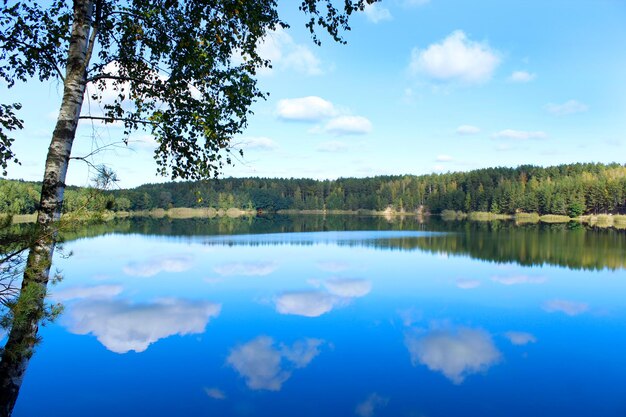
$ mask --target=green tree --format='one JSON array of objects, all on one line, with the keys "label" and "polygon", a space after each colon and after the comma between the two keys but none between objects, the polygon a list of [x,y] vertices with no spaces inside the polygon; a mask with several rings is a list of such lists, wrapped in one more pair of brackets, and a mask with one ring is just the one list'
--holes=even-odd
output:
[{"label": "green tree", "polygon": [[129,210],[131,206],[131,202],[128,198],[124,197],[119,197],[114,199],[114,209],[117,211],[127,211]]}]

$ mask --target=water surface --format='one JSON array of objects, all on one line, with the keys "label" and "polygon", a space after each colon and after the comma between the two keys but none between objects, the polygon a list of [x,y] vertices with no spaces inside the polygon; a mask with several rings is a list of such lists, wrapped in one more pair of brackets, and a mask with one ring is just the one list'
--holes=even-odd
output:
[{"label": "water surface", "polygon": [[123,222],[69,235],[64,250],[73,256],[54,260],[65,279],[51,290],[51,299],[65,304],[64,315],[41,330],[42,342],[30,364],[15,410],[14,416],[134,416],[138,415],[299,416],[626,416],[626,254],[626,234],[569,226],[516,226],[506,223],[421,223],[413,219],[391,222],[378,218],[312,217],[232,220],[148,220]]}]

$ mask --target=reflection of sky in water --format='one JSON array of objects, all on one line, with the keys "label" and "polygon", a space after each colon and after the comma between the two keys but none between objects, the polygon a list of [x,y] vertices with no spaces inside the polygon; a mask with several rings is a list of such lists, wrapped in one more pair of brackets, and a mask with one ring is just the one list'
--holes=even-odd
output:
[{"label": "reflection of sky in water", "polygon": [[480,372],[485,372],[501,359],[501,354],[495,346],[491,336],[482,329],[461,328],[447,329],[415,330],[409,331],[405,337],[405,344],[410,354],[412,365],[423,364],[433,371],[440,372],[449,379],[456,384],[461,384],[468,375]]},{"label": "reflection of sky in water", "polygon": [[248,387],[253,390],[262,390],[279,391],[284,383],[290,378],[293,369],[306,367],[319,353],[319,348],[323,341],[316,339],[306,339],[297,341],[291,346],[281,345],[275,348],[273,339],[266,336],[259,336],[253,340],[232,349],[227,359],[227,363],[235,369],[245,380]]},{"label": "reflection of sky in water", "polygon": [[386,232],[349,232],[174,238],[135,235],[108,235],[65,244],[77,256],[56,261],[65,279],[51,291],[51,299],[65,303],[65,312],[57,322],[42,329],[43,340],[29,368],[15,415],[103,416],[168,415],[441,416],[585,416],[589,415],[622,416],[626,413],[626,358],[626,308],[622,300],[626,289],[625,271],[580,271],[557,267],[526,267],[510,263],[492,263],[439,252],[387,250],[357,243],[379,237],[424,236],[422,232]]},{"label": "reflection of sky in water", "polygon": [[210,318],[218,316],[220,311],[220,305],[203,301],[192,301],[177,299],[162,299],[149,303],[133,303],[126,300],[115,300],[99,301],[85,300],[69,306],[65,319],[69,331],[76,334],[93,334],[110,351],[118,353],[125,353],[129,351],[142,352],[146,350],[149,345],[163,338],[175,335],[202,334]]}]

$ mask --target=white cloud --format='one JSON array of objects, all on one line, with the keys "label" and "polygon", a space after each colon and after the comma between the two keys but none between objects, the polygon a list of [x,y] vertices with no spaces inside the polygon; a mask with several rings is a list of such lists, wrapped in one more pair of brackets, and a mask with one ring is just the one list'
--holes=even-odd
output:
[{"label": "white cloud", "polygon": [[444,172],[446,170],[446,166],[445,166],[441,164],[435,164],[433,167],[433,171],[436,172]]},{"label": "white cloud", "polygon": [[180,256],[160,257],[155,257],[143,262],[132,262],[123,267],[123,272],[128,275],[132,276],[147,277],[156,275],[162,272],[183,272],[190,269],[193,265],[193,259],[187,255],[178,255]]},{"label": "white cloud", "polygon": [[[322,63],[315,55],[308,46],[296,43],[290,35],[283,28],[278,28],[270,33],[258,44],[257,51],[262,58],[271,60],[273,69],[260,69],[259,73],[265,75],[271,75],[274,68],[281,71],[292,70],[301,74],[312,76],[323,74]],[[239,56],[236,61],[241,59]]]},{"label": "white cloud", "polygon": [[355,409],[355,414],[360,417],[374,417],[376,409],[384,407],[388,404],[389,399],[381,396],[376,393],[371,393],[366,400],[358,404]]},{"label": "white cloud", "polygon": [[465,84],[474,84],[486,82],[491,78],[493,73],[500,62],[499,53],[489,47],[487,43],[476,42],[469,39],[463,31],[457,30],[439,43],[432,44],[424,50],[417,48],[412,49],[409,71],[414,75],[422,75],[438,81],[458,81]]},{"label": "white cloud", "polygon": [[345,142],[337,141],[326,141],[328,142],[323,142],[318,145],[316,149],[319,152],[325,152],[330,153],[343,152],[347,150],[349,146]]},{"label": "white cloud", "polygon": [[225,393],[221,390],[217,388],[206,388],[205,386],[204,390],[208,397],[218,400],[222,400],[226,399],[226,397]]},{"label": "white cloud", "polygon": [[306,367],[319,353],[319,348],[324,342],[318,339],[305,339],[297,342],[291,347],[283,345],[279,348],[275,348],[273,339],[266,336],[260,336],[247,343],[238,346],[232,349],[227,359],[227,364],[234,368],[245,380],[247,387],[253,390],[263,390],[278,391],[282,388],[282,384],[289,379],[294,369]]},{"label": "white cloud", "polygon": [[322,291],[301,291],[299,292],[287,292],[280,295],[276,300],[276,309],[279,313],[284,314],[296,315],[308,317],[317,317],[329,312],[337,305],[342,302],[341,298]]},{"label": "white cloud", "polygon": [[535,343],[537,340],[535,336],[529,333],[525,332],[510,331],[505,333],[505,335],[513,345],[525,345],[529,343]]},{"label": "white cloud", "polygon": [[356,298],[365,296],[372,290],[372,284],[369,280],[361,279],[339,279],[330,279],[324,282],[324,285],[330,294],[345,298]]},{"label": "white cloud", "polygon": [[335,135],[356,135],[369,133],[372,129],[372,123],[367,118],[360,116],[339,116],[332,119],[325,125],[324,130]]},{"label": "white cloud", "polygon": [[526,83],[531,81],[535,79],[536,78],[536,74],[527,72],[528,71],[515,71],[509,76],[509,81],[519,83]]},{"label": "white cloud", "polygon": [[248,149],[255,149],[259,150],[268,151],[274,150],[278,148],[278,144],[270,138],[266,137],[246,137],[242,139],[240,147],[245,150]]},{"label": "white cloud", "polygon": [[321,62],[307,46],[303,45],[295,45],[288,54],[287,53],[282,61],[278,61],[278,64],[287,69],[291,69],[299,73],[311,76],[324,74],[324,72],[321,67]]},{"label": "white cloud", "polygon": [[370,4],[365,4],[364,12],[368,20],[374,23],[378,23],[384,21],[392,20],[392,16],[390,12],[387,8],[382,7],[379,3],[374,3]]},{"label": "white cloud", "polygon": [[501,354],[494,344],[490,335],[483,330],[460,327],[455,330],[431,330],[423,334],[417,333],[410,333],[405,336],[405,344],[410,354],[412,365],[422,364],[432,371],[440,372],[455,384],[461,384],[467,376],[487,370],[501,360]]},{"label": "white cloud", "polygon": [[588,111],[589,107],[585,104],[575,100],[570,100],[562,104],[558,104],[550,103],[545,106],[546,110],[551,113],[560,116],[584,112]]},{"label": "white cloud", "polygon": [[279,266],[274,262],[260,261],[258,262],[236,262],[226,263],[213,267],[214,271],[219,274],[225,276],[231,276],[235,275],[244,276],[263,276],[268,275],[275,271]]},{"label": "white cloud", "polygon": [[475,126],[469,125],[461,125],[456,129],[456,133],[460,135],[473,135],[479,133],[480,133],[481,129]]},{"label": "white cloud", "polygon": [[145,134],[143,135],[136,135],[132,137],[128,140],[128,144],[131,146],[135,145],[140,148],[152,150],[157,147],[158,144],[153,135]]},{"label": "white cloud", "polygon": [[545,311],[550,313],[555,312],[561,312],[570,316],[578,315],[587,311],[589,307],[586,303],[555,299],[556,300],[551,300],[544,303],[543,308]]},{"label": "white cloud", "polygon": [[308,96],[306,97],[280,100],[277,105],[276,113],[278,117],[284,120],[312,122],[318,122],[336,115],[337,111],[332,103],[317,96]]},{"label": "white cloud", "polygon": [[491,281],[497,282],[504,285],[509,285],[532,284],[542,284],[546,282],[546,277],[534,277],[523,275],[512,275],[510,276],[493,276]]},{"label": "white cloud", "polygon": [[[104,105],[109,105],[120,100],[120,93],[126,97],[121,104],[122,108],[126,110],[132,109],[134,105],[130,97],[132,93],[131,83],[127,81],[106,78],[96,82],[88,83],[86,87],[86,94],[89,98],[95,94],[101,97],[92,108],[90,99],[86,101],[82,108],[81,116],[85,116],[100,117],[104,116]],[[81,119],[79,125],[88,125],[110,127],[122,127],[125,125],[120,121],[116,121],[112,123],[105,123],[101,120],[95,120]],[[120,67],[118,62],[114,61],[109,63],[102,69],[101,74],[115,77],[120,75]],[[162,81],[166,81],[169,77],[165,74],[154,71],[149,75]],[[161,101],[156,101],[157,105]]]},{"label": "white cloud", "polygon": [[493,136],[496,138],[511,139],[518,140],[539,139],[543,139],[547,138],[547,134],[542,131],[524,131],[508,129],[505,129],[494,134]]},{"label": "white cloud", "polygon": [[123,291],[123,287],[120,285],[100,285],[96,286],[83,286],[67,288],[59,291],[52,292],[50,296],[53,301],[61,302],[77,299],[105,299],[114,297]]},{"label": "white cloud", "polygon": [[[308,132],[313,133],[330,133],[336,135],[356,135],[369,133],[372,129],[372,123],[366,117],[350,115],[347,110],[339,110],[329,101],[317,96],[309,96],[305,97],[288,99],[283,99],[278,102],[276,109],[276,114],[281,120],[320,123],[326,121],[325,125],[317,125]],[[320,146],[317,150],[328,152],[335,152],[343,149],[339,142],[330,142],[329,144]]]},{"label": "white cloud", "polygon": [[[88,83],[86,87],[86,94],[90,97],[95,94],[100,95],[101,99],[98,103],[105,104],[113,104],[118,97],[122,88],[127,94],[130,90],[130,82],[126,81],[121,81],[109,79],[103,79],[98,85],[94,85],[94,83]],[[118,62],[110,62],[101,70],[102,74],[107,74],[113,76],[118,76],[120,75]],[[97,104],[93,109],[89,105],[90,101],[88,100],[86,104],[82,109],[81,115],[86,115],[90,114],[96,116],[102,116],[102,112]]]},{"label": "white cloud", "polygon": [[459,279],[456,281],[456,285],[458,288],[465,289],[471,289],[476,288],[482,284],[479,280],[467,279]]},{"label": "white cloud", "polygon": [[449,162],[453,161],[453,159],[452,157],[448,155],[442,154],[443,155],[438,155],[436,159],[437,162]]},{"label": "white cloud", "polygon": [[146,350],[149,345],[163,338],[175,335],[198,334],[203,333],[210,318],[217,317],[221,309],[221,305],[203,301],[191,301],[176,299],[163,299],[151,303],[135,304],[120,300],[108,301],[86,300],[71,306],[66,317],[68,322],[67,326],[70,332],[77,334],[92,334],[109,350],[118,353],[125,353],[129,351],[142,352]]}]

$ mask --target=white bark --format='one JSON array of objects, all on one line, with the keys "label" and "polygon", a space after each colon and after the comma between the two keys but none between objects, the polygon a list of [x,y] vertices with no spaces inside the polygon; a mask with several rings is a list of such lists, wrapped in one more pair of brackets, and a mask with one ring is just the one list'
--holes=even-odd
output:
[{"label": "white bark", "polygon": [[37,338],[38,325],[44,311],[44,301],[51,263],[56,241],[56,223],[60,217],[65,187],[65,182],[70,156],[86,88],[86,71],[90,54],[90,38],[94,0],[74,0],[74,18],[66,68],[63,97],[57,122],[48,151],[42,186],[40,205],[37,220],[37,238],[30,250],[22,284],[22,290],[15,311],[15,318],[0,364],[0,417],[11,415],[29,360],[32,355]]}]

